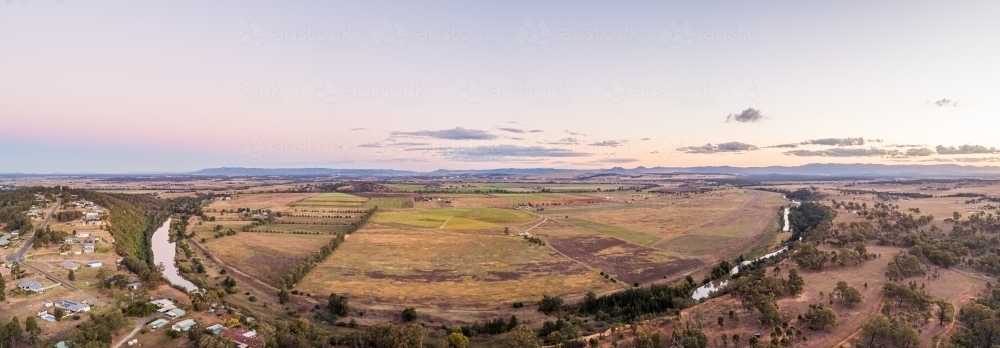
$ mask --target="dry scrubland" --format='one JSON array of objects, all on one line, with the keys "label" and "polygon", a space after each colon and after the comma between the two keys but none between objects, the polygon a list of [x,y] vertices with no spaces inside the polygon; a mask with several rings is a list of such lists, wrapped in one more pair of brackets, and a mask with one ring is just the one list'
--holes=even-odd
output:
[{"label": "dry scrubland", "polygon": [[[817,272],[800,268],[790,260],[785,260],[777,265],[780,269],[779,275],[786,277],[789,269],[796,269],[806,282],[803,291],[799,296],[782,298],[777,301],[783,316],[789,320],[789,324],[799,329],[808,340],[804,342],[797,342],[792,346],[819,347],[853,346],[860,336],[859,331],[866,320],[879,311],[883,305],[882,286],[889,282],[884,275],[892,255],[906,249],[868,245],[868,252],[882,255],[882,257],[856,266],[832,268]],[[760,314],[756,311],[749,313],[744,310],[739,299],[729,296],[712,299],[683,311],[682,320],[701,321],[703,329],[709,339],[719,340],[720,334],[731,336],[737,333],[744,341],[756,332],[764,333],[765,341],[769,339],[768,333],[774,328],[757,325]],[[906,279],[926,284],[927,292],[936,298],[941,298],[951,302],[956,310],[974,295],[985,288],[985,282],[953,271],[933,267],[939,271],[939,278],[925,277]],[[835,327],[819,330],[809,329],[807,324],[797,320],[797,315],[806,313],[809,305],[819,303],[836,310],[840,323]],[[852,309],[837,303],[829,305],[829,294],[839,281],[845,281],[860,291],[864,301]],[[936,336],[945,332],[948,324],[942,325],[933,318],[921,327],[921,347],[935,347]],[[738,324],[728,319],[729,310],[735,310],[740,318]],[[668,336],[673,324],[660,324],[660,330]],[[724,326],[718,327],[716,320],[720,316],[724,318]],[[773,268],[768,268],[768,274],[773,275]]]},{"label": "dry scrubland", "polygon": [[[776,265],[779,271],[775,274],[775,267],[767,267],[766,274],[787,277],[789,270],[796,269],[805,282],[802,294],[778,298],[777,304],[783,316],[791,326],[799,329],[807,340],[798,339],[792,342],[792,347],[849,347],[868,344],[868,337],[862,334],[862,324],[885,307],[896,307],[896,303],[884,301],[883,286],[889,282],[886,276],[888,265],[895,253],[907,252],[908,248],[878,245],[874,242],[868,242],[867,251],[881,257],[856,265],[826,267],[820,272],[799,267],[792,259],[786,259]],[[758,325],[758,320],[761,316],[757,310],[747,312],[738,297],[724,295],[683,310],[680,320],[663,317],[641,323],[642,330],[656,330],[668,338],[676,324],[686,322],[700,323],[709,340],[709,346],[722,346],[721,334],[731,338],[735,333],[741,337],[741,346],[746,346],[748,338],[760,331],[763,342],[767,342],[774,327]],[[954,308],[957,321],[958,310],[987,289],[985,278],[990,278],[973,269],[959,265],[950,269],[938,267],[925,260],[920,265],[927,271],[926,275],[907,278],[901,283],[914,282],[930,296],[950,303]],[[824,196],[822,202],[829,204],[830,200],[863,203],[872,208],[877,202],[887,203],[872,194],[840,194],[837,189],[919,193],[937,196],[943,196],[958,193],[983,193],[993,197],[1000,193],[1000,186],[948,185],[934,184],[935,188],[947,186],[948,190],[928,189],[926,185],[870,185],[862,183],[852,186],[818,183],[811,185],[802,183],[778,186],[786,191],[815,185]],[[923,215],[935,215],[934,225],[949,232],[954,224],[942,220],[957,211],[965,216],[975,212],[998,213],[992,209],[984,209],[984,205],[993,203],[966,203],[967,197],[936,197],[932,198],[900,198],[890,201],[902,211],[917,207]],[[918,331],[921,347],[943,347],[949,345],[949,337],[961,327],[961,323],[940,323],[935,315],[924,322],[914,322],[914,329]],[[838,314],[838,325],[815,331],[797,317],[808,312],[809,304],[823,304]],[[855,307],[848,307],[838,302],[830,303],[830,294],[841,280],[861,291],[863,301]],[[871,221],[843,209],[838,209],[834,223]],[[612,340],[606,339],[600,342],[602,347],[613,347]],[[738,322],[730,320],[729,311],[735,311],[739,318]],[[818,249],[829,252],[835,250],[832,246],[822,245]],[[624,341],[632,340],[633,334],[627,330]],[[719,317],[724,318],[722,327],[716,322]],[[938,307],[932,304],[931,309],[936,313]],[[714,224],[703,224],[708,228]],[[728,347],[734,346],[730,340]]]}]

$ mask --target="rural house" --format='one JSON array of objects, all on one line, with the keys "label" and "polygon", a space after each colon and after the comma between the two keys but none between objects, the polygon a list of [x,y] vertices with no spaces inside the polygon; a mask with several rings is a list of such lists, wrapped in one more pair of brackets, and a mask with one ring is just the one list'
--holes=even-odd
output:
[{"label": "rural house", "polygon": [[76,270],[80,267],[77,263],[70,261],[63,261],[59,263],[59,266],[65,269],[72,270]]},{"label": "rural house", "polygon": [[44,290],[44,288],[40,282],[33,280],[23,280],[18,283],[18,288],[22,290],[27,292],[42,293]]},{"label": "rural house", "polygon": [[176,323],[172,326],[172,330],[177,331],[187,331],[196,325],[197,325],[196,321],[192,319],[188,319]]},{"label": "rural house", "polygon": [[92,309],[88,304],[84,303],[77,302],[69,300],[60,300],[55,302],[55,307],[63,309],[67,312],[71,314],[77,314],[83,312],[88,312]]},{"label": "rural house", "polygon": [[228,329],[224,329],[219,333],[222,335],[231,338],[236,343],[237,347],[241,348],[256,347],[260,346],[260,341],[256,338],[257,334],[255,331],[244,328],[230,328]]}]

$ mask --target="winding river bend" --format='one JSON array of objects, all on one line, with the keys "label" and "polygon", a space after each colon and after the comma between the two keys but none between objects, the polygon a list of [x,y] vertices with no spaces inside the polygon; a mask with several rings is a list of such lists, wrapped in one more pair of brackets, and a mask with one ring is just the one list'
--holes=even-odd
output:
[{"label": "winding river bend", "polygon": [[180,276],[174,261],[176,254],[176,244],[169,241],[169,230],[171,219],[167,219],[154,233],[152,237],[152,247],[154,262],[157,265],[163,265],[163,276],[172,284],[184,288],[188,292],[198,289],[196,285]]}]

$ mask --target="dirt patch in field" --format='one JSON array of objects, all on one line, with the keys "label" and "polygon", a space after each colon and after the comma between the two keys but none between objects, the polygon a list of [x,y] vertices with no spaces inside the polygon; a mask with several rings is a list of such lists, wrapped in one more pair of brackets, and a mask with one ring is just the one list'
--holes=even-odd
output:
[{"label": "dirt patch in field", "polygon": [[704,264],[700,260],[680,258],[663,251],[626,242],[615,238],[599,237],[574,237],[572,238],[556,238],[550,239],[550,244],[562,253],[573,259],[610,274],[618,279],[627,283],[646,283],[680,274],[699,267]]}]

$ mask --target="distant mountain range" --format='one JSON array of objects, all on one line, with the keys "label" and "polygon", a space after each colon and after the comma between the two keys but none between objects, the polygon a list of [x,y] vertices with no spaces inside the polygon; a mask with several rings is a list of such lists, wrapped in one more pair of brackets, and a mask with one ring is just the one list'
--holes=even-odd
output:
[{"label": "distant mountain range", "polygon": [[1000,167],[990,166],[983,167],[948,164],[916,165],[854,164],[808,164],[800,166],[736,167],[726,166],[678,167],[638,167],[630,169],[619,167],[604,169],[517,168],[504,168],[477,170],[438,170],[427,172],[385,169],[290,168],[254,168],[232,167],[210,168],[188,173],[194,175],[251,176],[304,176],[333,175],[389,177],[394,176],[437,175],[461,175],[465,174],[482,175],[538,175],[558,173],[630,174],[657,173],[727,174],[751,176],[770,175],[850,177],[918,177],[922,178],[935,177],[1000,177]]}]

